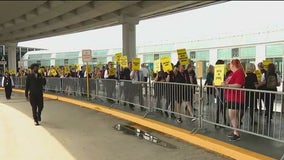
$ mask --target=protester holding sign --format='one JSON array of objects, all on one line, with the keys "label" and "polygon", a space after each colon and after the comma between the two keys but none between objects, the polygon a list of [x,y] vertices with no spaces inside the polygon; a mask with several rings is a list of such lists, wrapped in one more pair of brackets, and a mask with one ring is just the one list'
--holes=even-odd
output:
[{"label": "protester holding sign", "polygon": [[197,80],[196,75],[194,68],[194,63],[191,59],[190,62],[187,67],[186,71],[188,72],[189,79],[188,83],[192,85],[188,86],[188,89],[187,89],[189,93],[188,92],[190,107],[191,105],[192,109],[194,109],[193,105],[195,92],[195,86],[192,86],[197,84]]},{"label": "protester holding sign", "polygon": [[108,62],[108,67],[106,71],[105,69],[104,77],[105,79],[109,79],[104,81],[104,86],[106,87],[107,97],[108,102],[113,103],[114,103],[113,96],[114,94],[115,96],[115,83],[116,83],[114,79],[116,79],[116,71],[113,65],[114,65],[112,61]]},{"label": "protester holding sign", "polygon": [[[158,108],[162,109],[161,100],[162,100],[162,96],[164,96],[165,91],[165,87],[164,83],[160,83],[166,81],[166,74],[163,69],[162,64],[161,66],[161,70],[156,74],[154,86],[154,98],[156,98],[156,108]],[[162,114],[163,114],[162,110],[157,110]]]},{"label": "protester holding sign", "polygon": [[[176,111],[179,113],[181,113],[181,104],[183,101],[188,102],[190,101],[189,93],[191,92],[187,90],[189,89],[183,85],[189,82],[189,77],[188,73],[185,68],[185,65],[181,65],[178,61],[176,65],[178,68],[178,72],[175,78],[175,82],[177,83],[181,83],[181,85],[176,84],[176,92],[175,90],[176,96],[175,98],[176,102]],[[192,105],[191,107],[190,103],[186,103],[186,108],[185,106],[186,111],[189,115],[193,116]],[[182,123],[182,120],[180,115],[178,115],[177,121],[178,123]]]},{"label": "protester holding sign", "polygon": [[[215,88],[215,94],[217,106],[216,109],[216,123],[219,123],[219,118],[220,112],[223,116],[223,123],[225,126],[227,121],[226,114],[226,109],[224,97],[224,89],[222,88]],[[225,67],[224,63],[226,63],[222,60],[217,60],[215,64],[216,64],[214,70],[214,79],[213,84],[214,86],[218,86],[221,85],[225,78]],[[216,82],[217,80],[218,82],[218,83]],[[214,126],[217,127],[217,125]],[[219,85],[216,85],[217,84]]]},{"label": "protester holding sign", "polygon": [[[143,74],[140,70],[140,58],[133,58],[134,62],[132,60],[132,70],[130,74],[130,79],[131,79],[133,83],[134,81],[133,85],[133,88],[131,89],[137,93],[138,92],[139,103],[142,107],[144,104],[142,90],[142,84],[144,84],[140,82],[143,82]],[[140,107],[141,111],[144,111],[145,109],[146,108]]]},{"label": "protester holding sign", "polygon": [[[166,101],[166,108],[167,110],[170,105],[170,111],[174,112],[175,100],[175,84],[173,84],[175,81],[175,77],[177,73],[176,66],[175,68],[171,62],[172,69],[173,67],[174,69],[174,70],[166,72],[166,82],[171,82],[166,84],[166,91],[165,95]],[[175,118],[175,115],[173,113],[169,114],[168,112],[165,112],[166,116],[172,115],[169,117],[174,118]]]}]

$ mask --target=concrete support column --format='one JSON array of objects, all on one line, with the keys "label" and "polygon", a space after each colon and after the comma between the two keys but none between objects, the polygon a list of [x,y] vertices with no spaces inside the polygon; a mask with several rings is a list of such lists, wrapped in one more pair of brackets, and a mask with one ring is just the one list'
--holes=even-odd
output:
[{"label": "concrete support column", "polygon": [[261,45],[256,45],[256,51],[255,64],[257,68],[257,65],[258,63],[263,61],[264,59],[265,61],[266,53],[266,45],[264,44],[259,44]]},{"label": "concrete support column", "polygon": [[214,48],[215,49],[210,49],[209,52],[209,64],[213,65],[213,67],[218,59],[217,56],[218,50]]},{"label": "concrete support column", "polygon": [[19,46],[19,55],[21,61],[22,59],[21,46],[20,48]]},{"label": "concrete support column", "polygon": [[139,19],[136,17],[130,17],[126,15],[122,15],[120,21],[121,25],[122,23],[123,34],[122,36],[123,40],[123,55],[125,55],[128,57],[128,61],[131,61],[133,57],[134,59],[136,56],[136,24],[140,23],[139,22]]},{"label": "concrete support column", "polygon": [[16,66],[17,62],[16,57],[16,51],[17,43],[10,43],[6,45],[8,48],[8,69],[11,70],[13,69],[15,71],[17,70]]}]

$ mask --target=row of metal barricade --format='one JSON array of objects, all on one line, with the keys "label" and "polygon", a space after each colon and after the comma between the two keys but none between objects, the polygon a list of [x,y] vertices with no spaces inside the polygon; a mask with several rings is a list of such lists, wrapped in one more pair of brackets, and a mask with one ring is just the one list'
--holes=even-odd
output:
[{"label": "row of metal barricade", "polygon": [[[52,92],[55,94],[62,94],[67,96],[86,97],[86,99],[92,99],[99,98],[112,103],[118,103],[126,106],[133,110],[138,109],[146,113],[159,112],[165,116],[175,119],[181,118],[180,124],[183,120],[188,120],[196,123],[199,129],[203,129],[210,126],[233,129],[229,119],[227,105],[224,91],[230,89],[225,87],[220,87],[164,82],[143,82],[123,80],[107,79],[90,79],[87,86],[87,78],[60,78],[46,77],[47,83],[44,88],[45,92]],[[260,90],[242,89],[230,88],[231,92],[236,92],[235,96],[241,97],[241,92],[244,92],[245,103],[241,106],[240,111],[237,116],[238,118],[238,129],[243,132],[278,141],[284,142],[284,127],[282,124],[283,120],[283,104],[284,96],[282,92],[277,92]],[[25,89],[25,77],[13,77],[16,88]]]}]

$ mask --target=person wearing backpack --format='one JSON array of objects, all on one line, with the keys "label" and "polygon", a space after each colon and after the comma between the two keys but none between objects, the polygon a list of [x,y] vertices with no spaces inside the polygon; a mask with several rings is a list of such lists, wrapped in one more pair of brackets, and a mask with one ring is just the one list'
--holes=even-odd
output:
[{"label": "person wearing backpack", "polygon": [[[276,73],[276,69],[275,64],[271,63],[268,65],[268,69],[267,72],[262,75],[261,81],[259,85],[256,85],[257,88],[262,87],[263,87],[268,91],[277,91],[277,86],[280,86],[281,80],[280,76]],[[265,93],[264,97],[264,101],[266,110],[265,111],[265,115],[267,119],[267,121],[272,119],[273,111],[273,106],[275,99],[276,94],[274,93]]]}]

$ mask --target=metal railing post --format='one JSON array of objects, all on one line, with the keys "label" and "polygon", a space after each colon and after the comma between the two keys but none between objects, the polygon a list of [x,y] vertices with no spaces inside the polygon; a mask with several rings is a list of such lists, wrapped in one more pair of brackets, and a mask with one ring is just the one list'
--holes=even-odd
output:
[{"label": "metal railing post", "polygon": [[[150,90],[148,92],[149,96],[148,105],[149,107],[147,111],[146,112],[143,117],[145,118],[148,114],[154,111],[154,107],[151,105],[152,99],[152,89],[151,91],[153,83],[152,84],[150,79],[149,81],[149,86],[148,86],[145,88]],[[146,99],[148,98],[147,96]],[[147,86],[147,83],[146,84]]]},{"label": "metal railing post", "polygon": [[202,118],[203,114],[202,110],[203,98],[203,93],[202,95],[203,91],[202,78],[200,78],[199,93],[198,100],[199,104],[198,115],[198,127],[199,129],[203,128],[203,123]]}]

